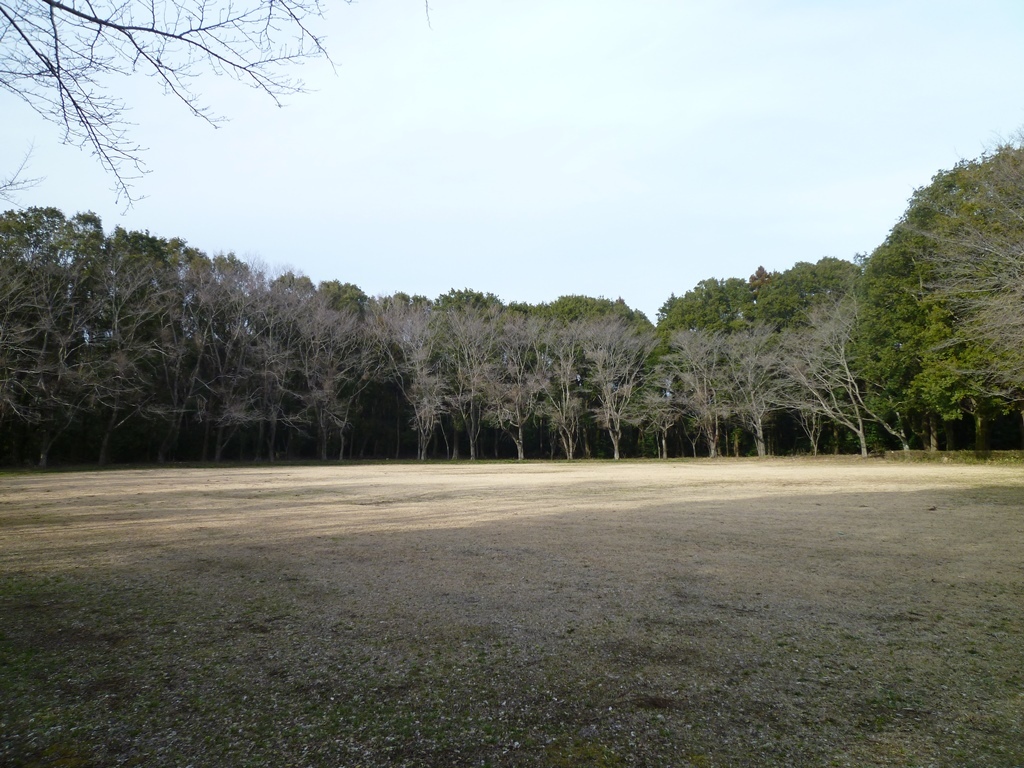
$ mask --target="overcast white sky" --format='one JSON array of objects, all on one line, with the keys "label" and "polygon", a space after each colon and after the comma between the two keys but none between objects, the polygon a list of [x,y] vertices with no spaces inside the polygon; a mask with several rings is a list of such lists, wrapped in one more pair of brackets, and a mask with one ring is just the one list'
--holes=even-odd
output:
[{"label": "overcast white sky", "polygon": [[19,202],[100,213],[108,230],[117,225],[183,239],[210,253],[225,251],[302,271],[314,279],[354,282],[372,295],[402,291],[432,296],[463,287],[496,293],[505,301],[541,302],[576,293],[622,299],[654,318],[663,301],[708,277],[748,277],[759,265],[778,270],[826,256],[849,258],[877,247],[903,211],[910,193],[933,175],[1024,127],[1024,2],[737,0],[733,2],[560,0],[432,0],[429,27],[422,0],[365,0],[349,5],[334,1],[324,28],[337,69],[324,62],[309,63],[298,73],[315,92],[290,98],[285,109],[228,80],[207,80],[201,89],[207,102],[231,121],[216,130],[189,115],[145,77],[124,83],[150,172],[135,189],[147,197],[125,213],[111,190],[112,182],[85,151],[58,145],[60,133],[12,97],[0,93],[0,174],[33,145],[30,175],[46,177]]}]

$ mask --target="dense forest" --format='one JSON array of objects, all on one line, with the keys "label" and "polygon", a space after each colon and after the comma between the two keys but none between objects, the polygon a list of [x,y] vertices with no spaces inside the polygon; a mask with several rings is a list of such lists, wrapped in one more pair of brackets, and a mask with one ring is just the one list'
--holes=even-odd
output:
[{"label": "dense forest", "polygon": [[709,279],[664,303],[654,323],[619,300],[566,295],[546,305],[504,304],[493,294],[459,289],[433,299],[405,294],[369,297],[355,285],[272,271],[229,255],[208,256],[181,241],[118,228],[106,234],[97,215],[36,208],[0,215],[0,464],[13,464],[385,458],[544,458],[753,455],[910,449],[937,450],[1020,448],[1024,429],[1024,149],[1007,144],[940,174],[914,194],[903,217],[873,253],[848,261],[828,257],[778,272],[759,267],[747,278]]}]

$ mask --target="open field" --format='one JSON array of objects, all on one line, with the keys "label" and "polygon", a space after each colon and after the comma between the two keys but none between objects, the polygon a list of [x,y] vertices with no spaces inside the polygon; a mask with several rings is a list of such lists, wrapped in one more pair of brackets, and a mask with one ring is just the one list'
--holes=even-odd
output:
[{"label": "open field", "polygon": [[457,464],[157,470],[0,475],[0,764],[16,766],[792,766],[1024,766],[1024,470],[1019,466],[904,464],[846,459],[639,463]]}]

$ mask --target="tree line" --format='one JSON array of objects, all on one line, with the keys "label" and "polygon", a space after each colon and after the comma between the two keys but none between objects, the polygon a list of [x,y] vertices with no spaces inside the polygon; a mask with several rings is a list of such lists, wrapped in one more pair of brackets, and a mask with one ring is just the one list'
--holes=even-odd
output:
[{"label": "tree line", "polygon": [[503,303],[493,294],[457,289],[436,298],[403,294],[369,297],[355,285],[272,271],[229,255],[209,256],[181,241],[118,228],[107,234],[97,216],[36,207],[0,215],[0,462],[8,465],[98,462],[384,458],[705,456],[921,448],[927,450],[1018,448],[1024,433],[1024,216],[1024,150],[1010,144],[943,172],[914,194],[905,214],[874,253],[849,261],[829,257],[774,273],[759,267],[749,278],[709,279],[664,303],[654,324],[621,301],[570,295],[546,304]]}]

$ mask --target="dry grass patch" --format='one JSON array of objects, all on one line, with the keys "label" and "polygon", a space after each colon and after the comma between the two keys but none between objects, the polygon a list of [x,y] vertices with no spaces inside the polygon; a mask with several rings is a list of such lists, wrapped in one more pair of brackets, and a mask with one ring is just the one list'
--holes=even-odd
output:
[{"label": "dry grass patch", "polygon": [[649,463],[397,465],[0,475],[0,763],[33,766],[182,765],[408,766],[851,765],[1021,766],[1024,762],[1024,476],[1019,467],[780,460]]}]

